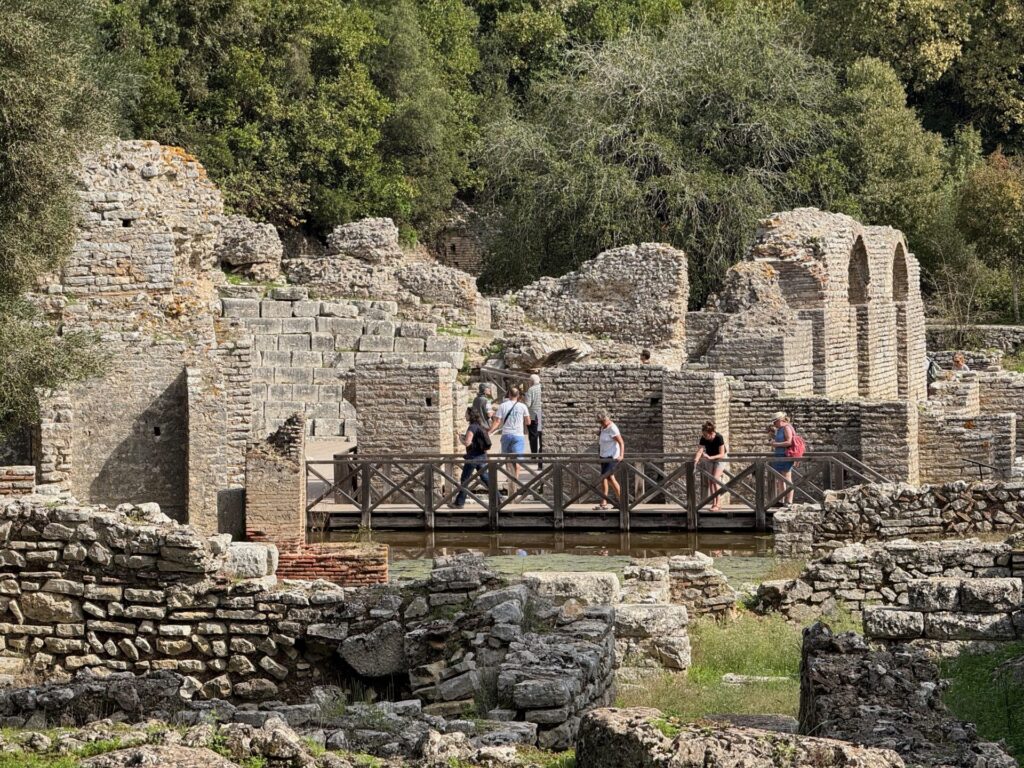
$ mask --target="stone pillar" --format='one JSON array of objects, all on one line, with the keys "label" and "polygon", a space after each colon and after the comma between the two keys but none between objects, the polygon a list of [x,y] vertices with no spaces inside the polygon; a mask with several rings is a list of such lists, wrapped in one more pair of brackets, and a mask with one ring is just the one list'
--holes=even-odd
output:
[{"label": "stone pillar", "polygon": [[690,453],[695,451],[703,423],[709,420],[714,422],[718,431],[729,441],[729,385],[725,375],[719,372],[707,370],[685,370],[666,373],[663,386],[663,453]]},{"label": "stone pillar", "polygon": [[305,420],[301,415],[295,414],[264,442],[252,444],[246,456],[245,530],[248,540],[273,543],[281,552],[294,551],[306,542],[306,487],[304,457]]},{"label": "stone pillar", "polygon": [[919,478],[918,413],[916,404],[900,401],[883,402],[861,402],[860,449],[862,461],[891,481],[916,484]]},{"label": "stone pillar", "polygon": [[455,450],[454,439],[455,434],[453,393],[456,371],[449,363],[422,363],[418,364],[383,364],[358,370],[355,379],[355,401],[358,423],[358,448],[361,455],[404,453],[450,453]]}]

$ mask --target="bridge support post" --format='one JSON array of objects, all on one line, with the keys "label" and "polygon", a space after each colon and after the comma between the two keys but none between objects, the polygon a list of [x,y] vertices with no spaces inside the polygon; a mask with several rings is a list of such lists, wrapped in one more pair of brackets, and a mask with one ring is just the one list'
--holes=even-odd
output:
[{"label": "bridge support post", "polygon": [[372,495],[371,485],[372,483],[372,473],[370,463],[364,462],[361,468],[361,479],[359,493],[361,512],[361,527],[365,529],[370,529],[372,524],[370,511]]},{"label": "bridge support post", "polygon": [[766,466],[764,461],[758,461],[755,466],[755,529],[759,532],[763,532],[767,530],[766,519]]},{"label": "bridge support post", "polygon": [[688,461],[686,465],[687,517],[687,529],[695,532],[698,530],[697,485],[696,464],[692,461]]},{"label": "bridge support post", "polygon": [[[620,483],[619,504],[620,528],[621,533],[630,531],[630,516],[629,505],[630,501],[629,497],[630,493],[629,488],[629,472],[628,467],[624,467],[622,473],[623,477]],[[623,466],[620,462],[619,466]]]},{"label": "bridge support post", "polygon": [[560,531],[564,529],[563,480],[562,473],[562,466],[560,462],[550,463],[552,475],[552,503],[554,527],[556,531]]},{"label": "bridge support post", "polygon": [[488,519],[490,531],[498,531],[499,490],[499,482],[498,478],[497,463],[492,459],[488,459]]},{"label": "bridge support post", "polygon": [[424,525],[427,530],[433,530],[435,521],[434,476],[434,469],[433,464],[428,461],[424,465]]}]

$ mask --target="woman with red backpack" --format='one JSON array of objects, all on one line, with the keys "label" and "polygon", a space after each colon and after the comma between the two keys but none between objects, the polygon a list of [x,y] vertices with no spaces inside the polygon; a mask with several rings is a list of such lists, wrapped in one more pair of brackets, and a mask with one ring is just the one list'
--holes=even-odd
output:
[{"label": "woman with red backpack", "polygon": [[773,462],[771,466],[781,477],[788,489],[784,497],[784,506],[793,504],[794,490],[792,483],[792,470],[795,463],[794,459],[804,456],[805,442],[795,431],[791,425],[785,412],[779,411],[772,415],[772,424],[769,430],[771,435],[770,442],[775,456],[784,457],[791,460]]}]

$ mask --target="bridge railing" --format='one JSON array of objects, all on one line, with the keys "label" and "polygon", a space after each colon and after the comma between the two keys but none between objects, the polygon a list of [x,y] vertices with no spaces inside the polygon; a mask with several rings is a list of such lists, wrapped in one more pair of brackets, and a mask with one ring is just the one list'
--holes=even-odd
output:
[{"label": "bridge railing", "polygon": [[[484,460],[471,461],[460,455],[441,454],[360,455],[356,453],[339,454],[332,460],[306,462],[307,510],[313,528],[326,529],[332,516],[341,516],[372,529],[375,515],[404,513],[408,524],[433,529],[439,515],[451,519],[461,514],[486,515],[489,529],[519,524],[562,529],[568,516],[600,518],[622,531],[629,531],[634,515],[668,515],[674,527],[697,531],[703,518],[713,515],[728,517],[753,514],[753,528],[766,531],[769,514],[792,494],[794,503],[822,503],[826,491],[887,480],[855,458],[843,452],[813,452],[798,459],[788,477],[779,464],[790,459],[755,453],[732,453],[720,477],[716,478],[709,463],[694,463],[692,454],[628,454],[611,472],[621,491],[617,494],[602,489],[602,459],[591,454],[488,455]],[[461,480],[468,463],[467,480]]]}]

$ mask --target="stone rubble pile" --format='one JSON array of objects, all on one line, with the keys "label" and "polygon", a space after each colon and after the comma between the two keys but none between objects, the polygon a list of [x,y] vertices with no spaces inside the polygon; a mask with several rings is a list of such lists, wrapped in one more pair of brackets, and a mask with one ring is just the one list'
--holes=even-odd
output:
[{"label": "stone rubble pile", "polygon": [[959,480],[941,485],[875,484],[858,486],[842,491],[826,492],[824,505],[799,504],[775,514],[773,521],[776,553],[782,557],[804,557],[853,542],[896,539],[905,537],[938,538],[996,531],[1010,532],[1024,529],[1024,482],[1014,481],[986,482],[968,482]]},{"label": "stone rubble pile", "polygon": [[340,225],[328,236],[326,251],[284,259],[282,265],[289,283],[310,287],[321,298],[354,298],[397,301],[404,319],[444,323],[472,328],[490,328],[490,305],[477,290],[475,278],[465,272],[404,252],[399,242],[399,232],[393,221],[387,218],[373,218]]},{"label": "stone rubble pile", "polygon": [[681,723],[664,715],[656,708],[596,709],[584,717],[576,752],[577,765],[593,768],[623,768],[630,766],[657,768],[706,768],[710,766],[742,766],[746,768],[789,768],[793,766],[814,766],[821,768],[903,768],[905,764],[898,754],[886,749],[860,747],[835,740],[705,722],[694,724]]},{"label": "stone rubble pile", "polygon": [[873,605],[906,606],[911,601],[910,589],[914,581],[932,579],[982,579],[1024,576],[1024,547],[1011,543],[982,542],[975,539],[929,542],[902,540],[856,544],[836,548],[822,558],[810,562],[797,579],[762,582],[757,589],[755,610],[762,613],[777,612],[798,623],[805,623],[819,616],[833,612],[839,605],[856,612]]},{"label": "stone rubble pile", "polygon": [[800,732],[898,752],[909,765],[950,768],[1012,768],[1017,763],[997,745],[980,740],[973,725],[958,720],[946,710],[941,697],[944,686],[937,666],[923,650],[903,645],[881,649],[871,646],[860,636],[852,632],[835,635],[825,626],[817,623],[804,632],[800,712]]},{"label": "stone rubble pile", "polygon": [[684,253],[664,244],[644,243],[609,250],[584,263],[579,270],[558,278],[545,277],[506,297],[506,302],[521,308],[531,323],[566,332],[588,334],[636,344],[654,344],[684,341],[688,294],[687,260]]}]

